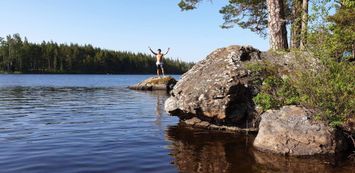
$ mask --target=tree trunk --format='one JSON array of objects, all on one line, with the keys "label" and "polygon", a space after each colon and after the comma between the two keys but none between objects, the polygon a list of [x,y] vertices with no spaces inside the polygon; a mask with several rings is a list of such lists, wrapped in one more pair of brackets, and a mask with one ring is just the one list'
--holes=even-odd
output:
[{"label": "tree trunk", "polygon": [[51,64],[50,57],[47,58],[48,62],[48,71],[52,70],[51,69]]},{"label": "tree trunk", "polygon": [[296,49],[297,49],[300,47],[301,37],[302,19],[302,1],[304,0],[294,0],[292,6],[292,17],[291,36],[290,47]]},{"label": "tree trunk", "polygon": [[310,0],[303,0],[302,7],[302,22],[301,31],[302,29],[301,34],[301,42],[300,46],[301,50],[304,50],[306,48],[307,40],[308,23],[308,1]]},{"label": "tree trunk", "polygon": [[270,43],[272,51],[273,50],[283,50],[288,49],[287,33],[286,26],[286,22],[285,17],[283,0],[267,0],[267,6],[269,14],[268,18],[269,18],[268,22],[268,26],[270,38]]},{"label": "tree trunk", "polygon": [[57,69],[57,57],[58,56],[54,55],[53,64],[53,70],[56,71]]},{"label": "tree trunk", "polygon": [[60,60],[60,70],[62,73],[63,69],[63,57],[61,57]]}]

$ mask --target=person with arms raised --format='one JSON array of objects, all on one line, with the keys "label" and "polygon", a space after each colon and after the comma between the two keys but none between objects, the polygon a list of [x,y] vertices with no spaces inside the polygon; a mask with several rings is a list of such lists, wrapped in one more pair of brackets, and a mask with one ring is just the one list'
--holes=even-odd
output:
[{"label": "person with arms raised", "polygon": [[157,53],[153,51],[150,47],[148,47],[151,52],[155,55],[156,59],[157,74],[160,78],[160,72],[161,70],[161,74],[164,76],[165,76],[164,71],[163,62],[165,54],[166,55],[167,55],[170,50],[170,49],[169,47],[167,51],[164,55],[162,52],[161,54],[161,49],[159,49],[158,48]]}]

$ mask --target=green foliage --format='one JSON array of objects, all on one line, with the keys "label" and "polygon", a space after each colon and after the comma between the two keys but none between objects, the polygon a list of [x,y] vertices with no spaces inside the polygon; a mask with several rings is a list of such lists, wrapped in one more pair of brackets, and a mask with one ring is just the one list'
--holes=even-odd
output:
[{"label": "green foliage", "polygon": [[336,126],[340,125],[348,119],[353,117],[355,113],[354,107],[355,103],[355,80],[354,76],[355,72],[355,65],[349,62],[337,62],[331,59],[322,59],[321,64],[318,70],[306,69],[295,69],[293,73],[288,76],[280,74],[283,68],[267,62],[247,64],[247,68],[254,74],[254,82],[261,84],[258,95],[253,98],[254,102],[264,110],[275,109],[285,105],[301,105],[318,110],[320,112],[314,116],[317,119],[329,122],[331,125]]},{"label": "green foliage", "polygon": [[354,90],[355,92],[355,80],[354,76],[355,72],[355,67],[352,63],[344,62],[327,61],[329,62],[323,61],[324,69],[321,71],[304,71],[300,73],[300,78],[294,83],[299,90],[302,95],[307,96],[307,98],[304,102],[304,104],[310,107],[316,108],[321,111],[320,118],[321,119],[329,122],[333,125],[337,125],[342,123],[346,121],[347,119],[353,117],[355,113],[354,107],[355,103]]},{"label": "green foliage", "polygon": [[351,8],[344,6],[340,6],[342,7],[338,7],[338,9],[337,13],[332,16],[328,18],[330,22],[332,22],[330,26],[329,25],[329,29],[331,33],[331,37],[329,37],[329,42],[333,45],[332,48],[333,48],[332,53],[338,54],[338,58],[346,58],[344,59],[355,58],[353,57],[342,57],[343,52],[350,52],[354,49],[355,41],[355,10],[352,6]]},{"label": "green foliage", "polygon": [[[108,73],[113,74],[142,74],[155,73],[155,58],[147,54],[126,52],[122,51],[114,51],[97,48],[90,45],[81,46],[77,44],[59,44],[52,42],[47,42],[43,41],[41,44],[29,43],[25,37],[24,42],[18,33],[14,35],[5,37],[7,39],[0,38],[0,71],[15,73],[13,72],[32,73],[88,73],[90,74],[95,73],[104,74]],[[172,74],[180,74],[185,72],[194,64],[167,58],[165,61],[166,72]]]},{"label": "green foliage", "polygon": [[341,0],[340,3],[344,6],[350,8],[354,8],[355,6],[355,1],[351,0]]},{"label": "green foliage", "polygon": [[318,118],[329,122],[331,125],[336,126],[343,124],[349,119],[353,118],[355,112],[354,108],[355,102],[355,98],[354,94],[355,88],[355,81],[354,77],[355,71],[355,67],[353,63],[354,59],[355,39],[355,20],[354,1],[340,0],[335,3],[336,13],[331,16],[324,10],[324,6],[318,8],[323,8],[321,15],[322,15],[325,21],[319,25],[313,26],[311,32],[309,33],[308,48],[314,56],[318,57],[322,65],[322,68],[316,71],[309,70],[300,72],[299,78],[295,83],[297,88],[300,88],[301,95],[305,95],[308,97],[305,103],[309,106],[319,109],[321,113],[319,114]]},{"label": "green foliage", "polygon": [[262,92],[257,95],[257,96],[253,98],[253,101],[264,110],[268,110],[270,109],[277,108],[278,106],[277,100],[275,100],[275,98],[271,97],[273,96],[267,93]]},{"label": "green foliage", "polygon": [[[227,4],[223,7],[219,11],[223,16],[224,23],[220,26],[226,29],[234,27],[236,25],[244,29],[248,29],[254,32],[263,37],[267,37],[266,28],[267,30],[268,15],[267,8],[265,0],[251,0],[253,1],[245,0],[229,0]],[[191,10],[196,9],[198,4],[202,3],[205,0],[181,0],[178,6],[183,10]],[[289,8],[284,9],[287,11]]]},{"label": "green foliage", "polygon": [[254,32],[263,37],[267,36],[266,32],[268,20],[268,15],[266,1],[264,0],[255,0],[251,1],[245,0],[230,0],[228,4],[221,8],[220,12],[223,16],[224,22],[221,28],[232,28],[235,24],[244,29],[248,29]]},{"label": "green foliage", "polygon": [[332,0],[311,0],[310,3],[311,4],[312,4],[310,8],[311,8],[311,12],[309,15],[309,19],[308,24],[309,28],[308,29],[312,31],[313,30],[316,28],[324,26],[328,21],[327,22],[327,17],[328,17],[330,12],[333,8],[334,5]]},{"label": "green foliage", "polygon": [[275,109],[285,105],[295,105],[300,104],[303,99],[300,95],[295,87],[291,83],[290,79],[285,75],[281,77],[279,71],[281,67],[275,65],[268,62],[263,62],[261,63],[251,63],[247,65],[247,68],[252,71],[253,76],[254,80],[253,82],[260,82],[259,80],[261,79],[261,87],[259,88],[259,92],[257,96],[253,98],[254,102],[264,110]]},{"label": "green foliage", "polygon": [[195,9],[197,4],[203,0],[181,0],[178,4],[179,7],[183,10],[190,10]]},{"label": "green foliage", "polygon": [[[350,61],[354,61],[355,37],[355,10],[353,6],[354,2],[343,0],[339,1],[332,5],[335,7],[336,13],[333,15],[329,15],[329,11],[330,7],[326,8],[331,4],[329,0],[322,2],[326,5],[321,6],[317,6],[316,13],[312,15],[323,20],[319,20],[317,25],[312,25],[309,35],[308,44],[308,49],[318,57],[325,59],[332,57],[331,58],[338,61],[346,60]],[[313,19],[312,21],[318,21]]]}]

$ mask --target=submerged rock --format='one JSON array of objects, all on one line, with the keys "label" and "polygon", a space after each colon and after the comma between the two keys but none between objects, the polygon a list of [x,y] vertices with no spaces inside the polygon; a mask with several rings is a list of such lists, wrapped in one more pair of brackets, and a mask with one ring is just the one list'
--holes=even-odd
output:
[{"label": "submerged rock", "polygon": [[261,120],[258,134],[253,144],[258,150],[287,155],[304,155],[327,154],[334,154],[345,150],[347,146],[345,139],[339,131],[322,122],[316,121],[312,119],[314,112],[311,110],[296,106],[285,106],[278,110],[270,110],[261,115]]},{"label": "submerged rock", "polygon": [[157,90],[164,90],[169,91],[173,88],[177,81],[172,77],[170,76],[168,76],[164,77],[151,77],[135,85],[127,87],[134,90],[150,90],[148,91]]},{"label": "submerged rock", "polygon": [[[207,58],[194,66],[189,71],[185,73],[175,86],[171,93],[171,97],[166,101],[165,106],[166,111],[173,115],[178,116],[183,120],[187,120],[196,117],[204,122],[220,126],[248,127],[257,127],[257,119],[255,115],[255,110],[252,98],[257,93],[251,81],[250,71],[246,69],[245,64],[247,62],[260,60],[260,51],[249,46],[231,46],[224,48],[218,49],[207,56]],[[203,122],[203,126],[210,126]]]}]

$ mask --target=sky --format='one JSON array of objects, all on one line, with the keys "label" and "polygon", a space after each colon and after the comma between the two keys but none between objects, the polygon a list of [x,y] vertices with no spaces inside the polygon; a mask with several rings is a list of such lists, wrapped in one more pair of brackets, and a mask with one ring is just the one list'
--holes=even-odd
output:
[{"label": "sky", "polygon": [[127,51],[149,53],[148,45],[155,49],[161,48],[165,52],[169,46],[171,50],[168,56],[175,59],[179,59],[190,62],[196,62],[202,60],[215,49],[231,45],[251,45],[261,50],[268,50],[268,40],[261,38],[253,32],[236,27],[232,29],[221,29],[220,26],[223,22],[222,16],[218,10],[228,2],[224,0],[213,1],[213,3],[207,1],[201,4],[198,9],[192,11],[182,12],[177,5],[180,0],[0,0],[0,38],[10,34],[18,33],[23,37],[27,37],[29,41],[39,43],[43,41],[52,41],[60,43],[69,43],[88,44],[105,49],[120,51]]}]

